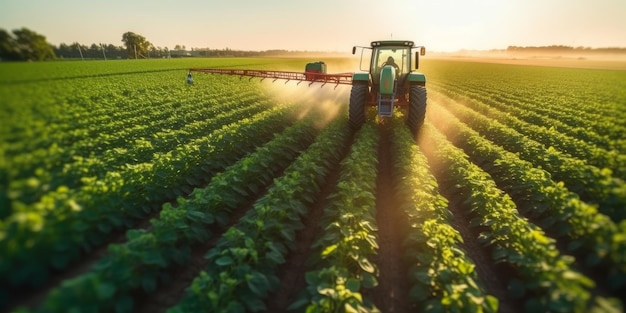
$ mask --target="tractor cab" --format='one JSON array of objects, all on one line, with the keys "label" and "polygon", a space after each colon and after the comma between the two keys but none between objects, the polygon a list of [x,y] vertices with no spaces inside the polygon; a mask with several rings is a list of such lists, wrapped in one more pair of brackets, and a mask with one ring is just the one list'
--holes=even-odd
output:
[{"label": "tractor cab", "polygon": [[[365,121],[367,107],[373,106],[377,107],[378,115],[382,117],[392,117],[397,106],[404,109],[408,125],[414,133],[421,127],[425,114],[426,100],[425,75],[412,70],[418,68],[420,55],[425,55],[425,48],[421,46],[415,46],[413,41],[405,41],[392,40],[388,41],[372,41],[370,47],[362,47],[360,70],[368,73],[354,73],[352,81],[353,87],[351,93],[349,117],[351,126],[358,129]],[[369,69],[363,69],[364,56],[363,51],[367,49],[371,50]],[[420,49],[415,52],[415,59],[412,65],[413,49]],[[355,55],[357,46],[351,51]]]},{"label": "tractor cab", "polygon": [[[410,71],[410,66],[411,62],[410,55],[410,47],[402,46],[391,46],[382,45],[378,46],[373,46],[372,56],[370,64],[370,73],[372,73],[372,78],[374,85],[379,85],[380,81],[380,74],[385,66],[389,66],[393,67],[395,74],[395,78],[402,80]],[[380,42],[374,42],[373,45]]]}]

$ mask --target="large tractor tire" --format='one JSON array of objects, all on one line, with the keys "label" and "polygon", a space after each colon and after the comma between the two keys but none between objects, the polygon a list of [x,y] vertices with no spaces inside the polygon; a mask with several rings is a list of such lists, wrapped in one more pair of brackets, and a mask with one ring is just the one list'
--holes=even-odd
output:
[{"label": "large tractor tire", "polygon": [[358,129],[365,123],[366,111],[366,99],[369,89],[368,85],[359,83],[352,86],[350,97],[349,110],[349,122],[350,126],[354,129]]},{"label": "large tractor tire", "polygon": [[426,87],[419,85],[414,85],[410,87],[409,102],[409,108],[406,123],[411,131],[411,133],[415,136],[423,124],[424,122],[426,110],[427,94]]}]

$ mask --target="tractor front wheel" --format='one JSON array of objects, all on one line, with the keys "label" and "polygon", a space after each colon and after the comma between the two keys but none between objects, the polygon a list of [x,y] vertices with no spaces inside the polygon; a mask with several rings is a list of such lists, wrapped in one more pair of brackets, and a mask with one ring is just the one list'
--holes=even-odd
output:
[{"label": "tractor front wheel", "polygon": [[368,84],[354,84],[351,90],[349,108],[349,122],[350,126],[354,129],[358,129],[365,123],[366,109],[365,111],[366,98],[368,91]]},{"label": "tractor front wheel", "polygon": [[418,85],[414,85],[410,87],[409,103],[409,107],[408,114],[406,122],[413,135],[415,136],[423,124],[425,117],[426,110],[427,92],[425,86]]}]

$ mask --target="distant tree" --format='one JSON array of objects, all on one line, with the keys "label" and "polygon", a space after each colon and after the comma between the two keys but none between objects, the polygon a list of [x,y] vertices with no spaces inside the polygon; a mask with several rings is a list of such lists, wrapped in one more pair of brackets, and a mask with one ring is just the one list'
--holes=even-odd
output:
[{"label": "distant tree", "polygon": [[13,30],[13,36],[3,29],[0,29],[0,57],[4,60],[29,60],[36,61],[52,59],[56,57],[52,45],[46,42],[46,37],[26,28]]},{"label": "distant tree", "polygon": [[55,49],[55,53],[58,57],[63,58],[71,58],[75,57],[74,54],[72,47],[64,43],[62,43],[56,48]]},{"label": "distant tree", "polygon": [[146,38],[138,34],[131,32],[125,32],[122,37],[122,42],[124,43],[129,58],[136,58],[140,57],[145,58],[148,54],[149,49],[152,45]]},{"label": "distant tree", "polygon": [[20,60],[20,56],[15,39],[10,33],[3,29],[0,29],[0,59],[5,60],[13,61]]},{"label": "distant tree", "polygon": [[56,58],[52,46],[46,41],[46,37],[26,28],[23,28],[12,31],[15,36],[18,48],[23,59],[26,60],[38,61],[52,59]]}]

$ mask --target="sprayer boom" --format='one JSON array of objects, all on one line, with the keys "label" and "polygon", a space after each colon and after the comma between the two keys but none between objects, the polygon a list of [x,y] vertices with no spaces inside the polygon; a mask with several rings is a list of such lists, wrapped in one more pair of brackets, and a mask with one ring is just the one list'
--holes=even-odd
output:
[{"label": "sprayer boom", "polygon": [[269,78],[274,80],[274,81],[279,79],[289,81],[293,80],[298,82],[307,81],[311,84],[315,82],[320,82],[324,84],[331,83],[338,85],[343,84],[351,85],[352,81],[353,73],[342,73],[332,74],[312,72],[311,71],[303,72],[278,71],[262,70],[221,69],[212,68],[191,68],[188,72],[197,72],[217,74],[233,75],[252,78],[257,77],[263,79]]}]

